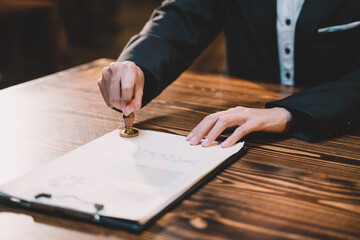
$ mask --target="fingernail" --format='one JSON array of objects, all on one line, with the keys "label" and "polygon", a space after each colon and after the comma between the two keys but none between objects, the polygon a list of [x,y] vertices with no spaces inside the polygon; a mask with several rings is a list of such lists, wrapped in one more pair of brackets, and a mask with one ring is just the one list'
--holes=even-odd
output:
[{"label": "fingernail", "polygon": [[190,144],[194,145],[196,141],[196,137],[194,135],[190,140]]},{"label": "fingernail", "polygon": [[126,111],[126,114],[130,114],[131,113],[130,109],[131,110],[129,107],[125,107],[124,110],[125,113]]},{"label": "fingernail", "polygon": [[205,147],[209,145],[209,139],[206,138],[202,143],[202,147],[203,146]]},{"label": "fingernail", "polygon": [[187,142],[188,141],[192,138],[194,134],[191,132],[190,132],[186,138]]},{"label": "fingernail", "polygon": [[225,148],[229,146],[229,142],[228,141],[224,141],[221,145],[222,148]]}]

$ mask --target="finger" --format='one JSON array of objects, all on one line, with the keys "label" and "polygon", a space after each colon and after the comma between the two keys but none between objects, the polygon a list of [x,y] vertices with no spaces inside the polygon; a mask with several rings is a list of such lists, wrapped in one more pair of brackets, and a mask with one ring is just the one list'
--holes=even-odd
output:
[{"label": "finger", "polygon": [[120,101],[121,95],[120,96],[121,82],[121,73],[118,66],[114,63],[113,62],[110,66],[111,77],[109,83],[108,95],[110,104],[115,108],[123,110],[121,107]]},{"label": "finger", "polygon": [[236,113],[240,111],[244,111],[245,108],[239,107],[235,108],[231,108],[225,111],[218,112],[214,114],[209,115],[203,119],[203,121],[198,124],[188,135],[186,138],[187,141],[190,141],[191,144],[198,144],[203,137],[207,134],[214,125],[219,117],[224,115]]},{"label": "finger", "polygon": [[191,132],[187,135],[186,140],[188,141],[194,136],[193,132]]},{"label": "finger", "polygon": [[101,77],[98,81],[98,85],[103,98],[108,107],[112,107],[110,103],[109,102],[109,101],[104,85],[102,78]]},{"label": "finger", "polygon": [[233,133],[233,134],[228,137],[221,145],[224,148],[229,147],[235,144],[235,143],[246,135],[252,132],[254,128],[253,124],[248,122],[246,122],[237,128]]},{"label": "finger", "polygon": [[129,102],[125,108],[124,113],[126,115],[127,115],[133,112],[137,111],[141,108],[142,102],[143,90],[141,89],[139,89],[135,91],[135,95],[133,99]]},{"label": "finger", "polygon": [[109,96],[109,92],[111,79],[112,73],[109,67],[105,67],[104,69],[103,67],[102,74],[102,80],[104,88],[106,92],[106,95]]},{"label": "finger", "polygon": [[135,82],[136,78],[136,73],[130,69],[131,70],[126,70],[122,73],[121,82],[121,94],[120,103],[122,107],[123,111],[132,99],[133,99],[134,95]]},{"label": "finger", "polygon": [[105,85],[106,85],[106,79],[109,79],[109,74],[109,70],[107,67],[102,70],[102,76],[98,81],[98,85],[101,93],[104,100],[107,105],[107,106],[112,107],[109,101],[108,93],[107,93]]},{"label": "finger", "polygon": [[141,69],[137,67],[136,76],[134,90],[133,98],[132,99],[127,105],[125,108],[124,112],[125,114],[129,114],[140,109],[142,104],[143,91],[144,85],[144,75]]},{"label": "finger", "polygon": [[188,136],[188,137],[192,136],[189,139],[191,145],[197,145],[216,123],[217,120],[219,115],[222,114],[223,114],[223,112],[219,112],[219,113],[212,114],[205,117],[192,131]]},{"label": "finger", "polygon": [[109,90],[109,101],[112,106],[118,109],[124,110],[121,108],[120,101],[120,92],[121,86],[120,79],[113,75],[110,83]]},{"label": "finger", "polygon": [[205,140],[203,141],[202,146],[206,147],[210,146],[221,133],[226,129],[233,126],[238,123],[241,119],[242,116],[238,114],[225,114],[227,115],[220,116],[216,123],[213,127],[209,132]]}]

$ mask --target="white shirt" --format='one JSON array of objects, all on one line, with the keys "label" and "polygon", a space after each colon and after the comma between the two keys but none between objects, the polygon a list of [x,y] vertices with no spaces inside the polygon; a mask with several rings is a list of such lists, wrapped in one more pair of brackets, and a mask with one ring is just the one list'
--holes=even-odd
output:
[{"label": "white shirt", "polygon": [[277,28],[278,48],[280,75],[281,84],[293,86],[294,84],[294,53],[295,31],[296,23],[305,0],[277,0],[277,22],[276,26]]}]

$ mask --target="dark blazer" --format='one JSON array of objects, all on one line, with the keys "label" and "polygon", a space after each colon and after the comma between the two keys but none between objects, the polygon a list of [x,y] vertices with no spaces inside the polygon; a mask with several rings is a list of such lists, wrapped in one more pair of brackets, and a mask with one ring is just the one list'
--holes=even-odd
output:
[{"label": "dark blazer", "polygon": [[[129,60],[134,62],[145,71],[145,82],[143,106],[158,95],[161,91],[178,77],[223,29],[225,33],[226,39],[227,74],[237,77],[262,81],[280,83],[278,56],[276,24],[276,0],[173,0],[163,2],[162,6],[155,10],[151,18],[140,33],[132,38],[119,57],[119,61]],[[281,100],[267,103],[266,107],[280,106],[289,110],[293,113],[295,121],[292,129],[294,136],[308,140],[314,140],[340,134],[359,125],[360,119],[360,26],[341,31],[318,33],[318,29],[360,21],[360,0],[306,0],[296,25],[295,44],[295,84],[310,87],[305,90]]]}]

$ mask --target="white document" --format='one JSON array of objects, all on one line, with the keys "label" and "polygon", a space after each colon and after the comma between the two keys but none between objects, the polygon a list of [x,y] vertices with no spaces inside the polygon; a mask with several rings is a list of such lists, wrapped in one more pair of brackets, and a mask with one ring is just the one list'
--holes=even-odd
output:
[{"label": "white document", "polygon": [[[134,138],[120,138],[119,130],[115,130],[66,154],[11,182],[0,187],[0,192],[26,201],[42,203],[53,206],[67,208],[88,213],[92,213],[104,216],[137,221],[141,223],[145,222],[162,210],[229,157],[239,151],[243,146],[243,142],[225,149],[218,145],[206,148],[199,146],[190,146],[183,136],[142,130],[139,136]],[[34,198],[41,193],[51,194],[51,198]],[[94,210],[94,204],[100,204],[105,207],[99,211]]]}]

